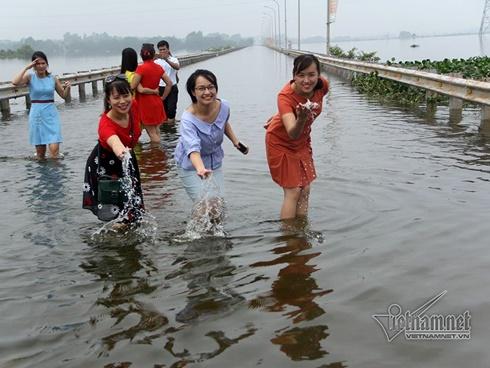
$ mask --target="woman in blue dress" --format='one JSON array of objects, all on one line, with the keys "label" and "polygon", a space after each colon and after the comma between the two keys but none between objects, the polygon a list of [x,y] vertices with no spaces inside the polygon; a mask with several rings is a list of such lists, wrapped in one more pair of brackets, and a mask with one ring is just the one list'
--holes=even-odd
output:
[{"label": "woman in blue dress", "polygon": [[[59,157],[59,145],[62,141],[60,118],[54,102],[54,90],[65,100],[68,95],[70,88],[70,82],[61,83],[58,78],[53,77],[48,71],[48,61],[46,56],[42,51],[37,51],[32,54],[31,62],[11,81],[16,86],[28,86],[32,105],[29,114],[29,133],[30,143],[36,147],[36,154],[38,159],[44,159],[46,155],[46,149],[49,148],[50,157],[55,158]],[[28,72],[31,68],[34,71]]]}]

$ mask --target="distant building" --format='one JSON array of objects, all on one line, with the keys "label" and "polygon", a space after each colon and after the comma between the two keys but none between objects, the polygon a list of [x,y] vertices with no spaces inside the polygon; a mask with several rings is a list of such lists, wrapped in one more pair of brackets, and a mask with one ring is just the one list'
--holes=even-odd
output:
[{"label": "distant building", "polygon": [[416,38],[416,34],[408,32],[409,31],[401,31],[399,35],[399,38],[402,39],[407,39]]}]

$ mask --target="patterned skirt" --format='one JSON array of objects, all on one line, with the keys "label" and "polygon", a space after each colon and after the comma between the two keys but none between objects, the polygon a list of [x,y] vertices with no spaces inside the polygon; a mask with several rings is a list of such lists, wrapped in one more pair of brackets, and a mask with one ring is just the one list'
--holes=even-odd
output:
[{"label": "patterned skirt", "polygon": [[[82,207],[89,210],[101,220],[106,221],[117,218],[123,209],[122,206],[102,204],[98,202],[97,193],[98,195],[98,181],[100,175],[110,176],[115,179],[123,177],[123,170],[122,163],[111,150],[107,150],[98,143],[94,148],[87,160],[84,179],[83,190],[83,200]],[[130,173],[133,190],[133,195],[128,206],[125,206],[128,210],[126,218],[123,222],[134,222],[139,220],[144,210],[144,204],[139,170],[135,154],[131,150],[131,158]]]}]

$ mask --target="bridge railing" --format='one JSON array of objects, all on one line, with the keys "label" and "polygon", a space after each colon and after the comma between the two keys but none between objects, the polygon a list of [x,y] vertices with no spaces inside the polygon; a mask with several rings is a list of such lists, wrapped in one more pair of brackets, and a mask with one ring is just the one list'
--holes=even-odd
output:
[{"label": "bridge railing", "polygon": [[[463,101],[467,101],[481,105],[482,111],[481,119],[483,124],[490,125],[490,84],[489,82],[466,79],[460,77],[433,73],[374,63],[342,59],[314,53],[318,58],[321,64],[327,69],[351,79],[355,73],[361,73],[368,74],[376,72],[379,77],[402,83],[424,89],[430,93],[436,93],[449,96],[449,105],[450,113],[456,116],[461,113],[463,105]],[[290,56],[296,56],[308,53],[303,51],[282,49],[275,49]]]},{"label": "bridge railing", "polygon": [[[69,81],[73,87],[77,86],[79,97],[82,101],[86,99],[86,84],[91,83],[93,96],[98,95],[98,82],[103,81],[107,76],[115,74],[119,72],[121,66],[114,66],[106,68],[96,69],[88,71],[79,71],[75,73],[66,73],[58,76],[61,82]],[[10,117],[10,100],[23,97],[25,98],[26,108],[30,108],[31,103],[29,96],[29,90],[27,86],[15,86],[9,82],[0,82],[0,106],[3,119]],[[181,67],[222,55],[238,50],[240,48],[233,48],[224,50],[211,52],[207,52],[178,56]],[[71,94],[65,99],[66,103],[71,101]]]}]

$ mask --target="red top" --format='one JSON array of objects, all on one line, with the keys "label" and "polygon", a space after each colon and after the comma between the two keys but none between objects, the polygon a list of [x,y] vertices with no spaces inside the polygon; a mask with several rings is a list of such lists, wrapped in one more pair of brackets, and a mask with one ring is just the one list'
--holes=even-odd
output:
[{"label": "red top", "polygon": [[[143,94],[137,93],[136,98],[140,104],[141,114],[141,120],[144,125],[158,125],[167,119],[164,109],[162,100],[160,96],[155,94]],[[158,89],[161,78],[165,72],[163,68],[152,60],[146,60],[144,63],[138,66],[135,73],[141,76],[141,80],[140,83],[143,87],[153,89]]]},{"label": "red top", "polygon": [[267,129],[266,136],[266,152],[271,178],[283,188],[288,188],[307,187],[316,177],[316,173],[312,155],[311,142],[311,126],[315,119],[322,112],[323,97],[328,91],[328,81],[321,77],[323,84],[322,88],[314,91],[310,101],[318,104],[318,107],[314,109],[309,113],[303,130],[298,139],[291,139],[288,134],[281,118],[284,114],[293,112],[296,116],[296,108],[299,103],[303,104],[307,102],[307,98],[296,94],[289,83],[285,85],[278,95],[278,108],[279,112],[275,115]]},{"label": "red top", "polygon": [[111,147],[107,144],[107,140],[114,135],[118,136],[124,146],[132,148],[136,145],[141,134],[140,114],[137,102],[133,99],[130,112],[131,117],[127,128],[122,127],[104,113],[100,118],[98,130],[100,144],[106,149],[111,150]]},{"label": "red top", "polygon": [[143,87],[148,88],[155,89],[159,87],[159,83],[162,76],[165,72],[163,68],[152,60],[147,60],[140,64],[136,69],[135,73],[141,76],[141,80],[140,82]]},{"label": "red top", "polygon": [[274,145],[278,145],[289,151],[295,151],[303,149],[309,146],[310,140],[311,126],[316,117],[321,113],[323,104],[323,97],[328,93],[329,87],[328,81],[324,78],[320,77],[323,83],[323,87],[315,91],[310,101],[318,104],[317,108],[312,110],[312,114],[309,114],[302,133],[300,137],[294,140],[290,138],[281,119],[282,115],[293,112],[296,116],[296,108],[299,103],[303,104],[307,102],[307,98],[303,96],[296,94],[292,88],[290,82],[283,87],[278,96],[278,108],[279,112],[274,116],[267,130],[267,134],[272,136],[270,138]]}]

